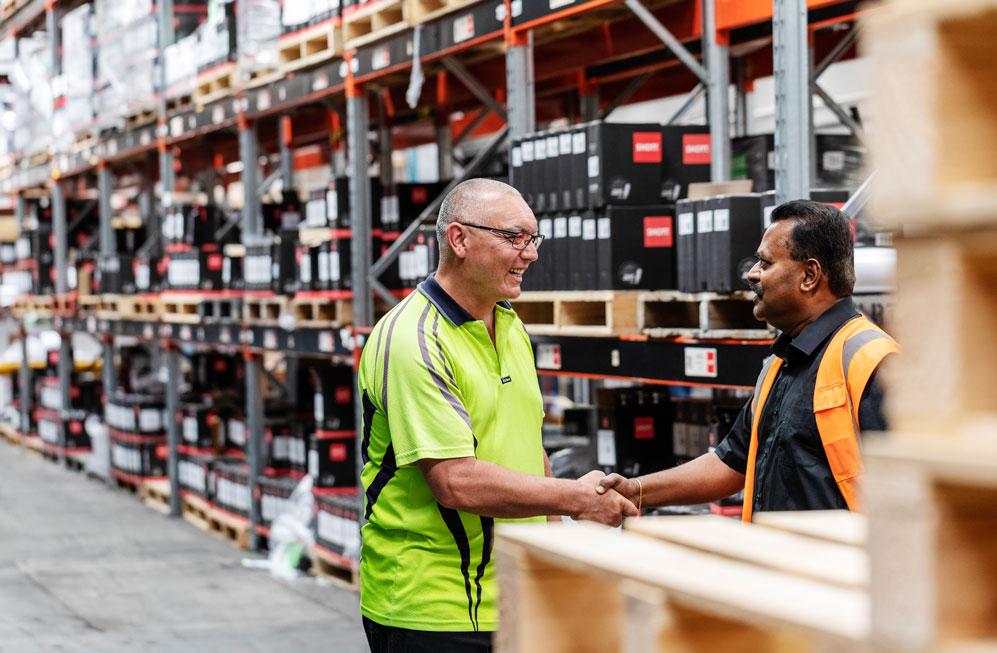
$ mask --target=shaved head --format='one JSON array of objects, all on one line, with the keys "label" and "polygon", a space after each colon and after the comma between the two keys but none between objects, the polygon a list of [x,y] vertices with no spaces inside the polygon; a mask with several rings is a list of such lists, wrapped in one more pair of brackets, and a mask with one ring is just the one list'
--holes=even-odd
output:
[{"label": "shaved head", "polygon": [[448,194],[441,204],[437,221],[436,229],[441,265],[446,265],[453,261],[453,252],[447,239],[447,227],[452,223],[461,219],[472,222],[479,222],[481,216],[489,212],[493,207],[496,200],[513,198],[522,200],[520,193],[508,184],[493,179],[477,178],[461,182]]}]

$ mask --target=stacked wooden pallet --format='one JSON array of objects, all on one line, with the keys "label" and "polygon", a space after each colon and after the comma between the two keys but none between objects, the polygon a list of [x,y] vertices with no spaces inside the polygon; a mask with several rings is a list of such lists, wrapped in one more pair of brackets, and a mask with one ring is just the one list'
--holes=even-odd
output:
[{"label": "stacked wooden pallet", "polygon": [[672,291],[536,291],[524,293],[512,304],[532,335],[610,336],[642,334],[653,337],[668,337],[766,339],[773,337],[773,332],[764,324],[755,319],[752,312],[753,304],[749,293],[718,294],[714,293],[689,294]]},{"label": "stacked wooden pallet", "polygon": [[898,290],[893,327],[903,351],[888,367],[891,435],[866,444],[866,498],[870,520],[872,630],[875,642],[893,650],[992,650],[997,635],[997,471],[997,393],[997,163],[992,153],[997,137],[997,114],[992,110],[997,88],[997,2],[976,0],[937,3],[921,0],[888,3],[867,18],[865,34],[875,115],[882,117],[873,136],[872,149],[878,173],[872,215],[905,234],[898,241]]},{"label": "stacked wooden pallet", "polygon": [[[762,651],[857,650],[867,638],[869,629],[868,594],[868,561],[860,541],[853,538],[826,539],[820,522],[837,515],[800,514],[777,525],[744,524],[716,516],[630,519],[623,534],[589,525],[537,526],[500,526],[496,548],[502,625],[496,638],[497,650],[504,652],[704,651]],[[846,535],[862,526],[854,522]]]},{"label": "stacked wooden pallet", "polygon": [[342,54],[343,46],[342,28],[337,20],[330,20],[281,37],[278,44],[278,53],[280,70],[285,73],[315,65]]}]

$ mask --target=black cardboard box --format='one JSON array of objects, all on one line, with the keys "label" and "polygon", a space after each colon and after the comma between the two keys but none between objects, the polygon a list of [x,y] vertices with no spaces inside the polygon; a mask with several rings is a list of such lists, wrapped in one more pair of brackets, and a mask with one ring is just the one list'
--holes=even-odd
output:
[{"label": "black cardboard box", "polygon": [[661,200],[665,202],[673,202],[686,197],[689,183],[709,182],[711,178],[711,141],[708,126],[692,125],[670,125],[662,127],[662,143],[663,151]]},{"label": "black cardboard box", "polygon": [[708,290],[716,292],[729,292],[749,289],[745,277],[756,260],[755,256],[763,231],[762,223],[761,196],[756,194],[720,196],[706,200],[711,203],[713,215],[712,252],[708,274],[710,280]]},{"label": "black cardboard box", "polygon": [[693,292],[697,291],[696,278],[696,239],[695,218],[699,201],[686,199],[676,202],[676,271],[677,275],[676,284],[677,289],[684,292]]},{"label": "black cardboard box", "polygon": [[587,167],[588,207],[596,208],[611,204],[616,205],[652,205],[660,202],[662,165],[662,134],[660,125],[650,123],[644,124],[626,124],[594,122],[587,124]]},{"label": "black cardboard box", "polygon": [[632,207],[610,206],[605,208],[603,214],[607,220],[602,229],[608,229],[608,238],[597,240],[597,246],[601,249],[597,267],[604,284],[602,288],[620,290],[646,290],[671,289],[675,287],[674,209],[670,204],[644,207]]}]

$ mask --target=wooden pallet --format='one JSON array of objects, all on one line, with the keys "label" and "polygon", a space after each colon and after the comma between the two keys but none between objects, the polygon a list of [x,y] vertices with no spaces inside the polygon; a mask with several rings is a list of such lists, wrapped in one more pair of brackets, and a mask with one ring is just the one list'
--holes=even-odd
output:
[{"label": "wooden pallet", "polygon": [[359,570],[357,561],[336,554],[318,547],[313,547],[311,551],[312,565],[311,570],[314,575],[330,581],[335,584],[355,591],[359,589]]},{"label": "wooden pallet", "polygon": [[220,321],[237,321],[241,319],[243,314],[242,298],[234,297],[205,297],[199,305],[198,309],[201,320],[207,322]]},{"label": "wooden pallet", "polygon": [[538,291],[523,293],[512,305],[529,332],[536,335],[558,335],[597,336],[637,334],[637,291]]},{"label": "wooden pallet", "polygon": [[265,297],[256,297],[248,296],[243,299],[243,315],[246,322],[252,324],[276,325],[281,321],[282,317],[288,314],[290,301],[288,297],[276,295]]},{"label": "wooden pallet", "polygon": [[0,423],[0,437],[12,444],[17,446],[21,446],[21,438],[19,433],[13,425],[5,423]]},{"label": "wooden pallet", "polygon": [[238,80],[234,62],[229,62],[198,74],[196,78],[192,95],[195,105],[200,107],[233,94],[237,88]]},{"label": "wooden pallet", "polygon": [[444,15],[475,4],[478,0],[405,0],[405,16],[408,22],[413,25],[429,22]]},{"label": "wooden pallet", "polygon": [[336,327],[351,324],[353,319],[352,299],[296,298],[291,301],[291,308],[294,318],[294,323],[300,327]]},{"label": "wooden pallet", "polygon": [[[618,533],[593,525],[500,525],[495,551],[502,625],[496,636],[496,652],[507,653],[602,651],[761,651],[860,650],[869,634],[868,594],[864,584],[865,555],[859,548],[815,540],[759,526],[741,524],[722,517],[644,517],[627,523],[641,533]],[[800,549],[816,554],[816,559],[800,555]]]},{"label": "wooden pallet", "polygon": [[728,294],[708,293],[683,293],[672,291],[639,292],[638,298],[637,317],[638,327],[643,334],[655,337],[667,337],[676,336],[698,338],[744,339],[769,339],[774,337],[774,330],[753,317],[752,293],[742,292]]},{"label": "wooden pallet", "polygon": [[997,453],[992,423],[982,424],[979,432],[960,435],[948,430],[931,435],[892,433],[887,438],[865,439],[862,447],[867,471],[863,492],[869,517],[869,552],[872,565],[871,606],[874,638],[887,650],[992,650],[997,637],[997,622],[993,617],[993,606],[997,605]]},{"label": "wooden pallet", "polygon": [[195,324],[200,321],[199,306],[206,298],[200,294],[192,293],[161,293],[159,298],[160,306],[160,315],[163,322],[190,324]]},{"label": "wooden pallet", "polygon": [[158,109],[154,107],[145,107],[127,111],[124,116],[124,120],[126,129],[131,130],[137,129],[156,122],[158,118]]},{"label": "wooden pallet", "polygon": [[78,302],[77,311],[80,316],[96,316],[101,307],[101,298],[97,295],[80,295],[77,300]]},{"label": "wooden pallet", "polygon": [[83,130],[75,133],[74,137],[74,141],[70,149],[72,153],[79,153],[91,150],[95,147],[99,141],[99,134],[95,131],[87,130]]},{"label": "wooden pallet", "polygon": [[343,39],[347,50],[389,37],[410,27],[404,16],[404,0],[381,0],[358,9],[344,16],[342,20]]},{"label": "wooden pallet", "polygon": [[252,89],[274,83],[284,77],[284,73],[283,69],[267,67],[252,69],[240,68],[238,70],[238,89]]},{"label": "wooden pallet", "polygon": [[971,224],[993,224],[997,214],[997,165],[988,154],[997,143],[991,98],[997,93],[997,78],[994,74],[996,17],[992,3],[984,0],[955,0],[951,2],[891,2],[863,17],[863,52],[870,60],[871,113],[892,116],[888,123],[869,131],[870,147],[878,180],[873,189],[871,213],[890,229],[924,226],[943,228]]},{"label": "wooden pallet", "polygon": [[144,504],[162,514],[167,515],[170,513],[170,503],[171,493],[169,480],[150,480],[143,483],[138,490]]},{"label": "wooden pallet", "polygon": [[179,93],[171,97],[167,97],[165,101],[166,107],[166,112],[168,116],[187,109],[192,108],[194,104],[193,91],[188,92]]},{"label": "wooden pallet", "polygon": [[221,538],[234,544],[243,550],[249,550],[250,529],[248,520],[227,513],[215,508],[208,502],[193,494],[184,494],[182,501],[183,518],[202,530],[210,532]]},{"label": "wooden pallet", "polygon": [[335,21],[331,20],[318,25],[281,37],[278,46],[279,66],[282,74],[315,65],[338,56],[342,53],[343,45],[342,28]]}]

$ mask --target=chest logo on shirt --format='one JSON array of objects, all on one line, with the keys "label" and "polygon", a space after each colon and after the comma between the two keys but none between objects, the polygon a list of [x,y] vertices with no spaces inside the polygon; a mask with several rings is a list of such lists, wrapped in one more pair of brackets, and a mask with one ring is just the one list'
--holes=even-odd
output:
[{"label": "chest logo on shirt", "polygon": [[501,382],[502,384],[506,384],[511,382],[511,376],[505,376],[501,378]]}]

